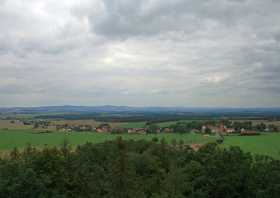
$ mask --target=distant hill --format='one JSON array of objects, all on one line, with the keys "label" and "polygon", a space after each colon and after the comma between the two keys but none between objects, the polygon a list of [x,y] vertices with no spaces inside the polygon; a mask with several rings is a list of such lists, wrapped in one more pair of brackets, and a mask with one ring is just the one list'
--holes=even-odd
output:
[{"label": "distant hill", "polygon": [[0,113],[5,114],[9,113],[20,114],[49,114],[60,113],[65,114],[69,113],[86,114],[98,114],[102,113],[113,114],[140,114],[144,113],[161,114],[170,114],[206,115],[216,115],[220,116],[227,115],[239,115],[262,116],[280,116],[280,108],[212,108],[206,107],[208,108],[201,107],[197,108],[193,107],[144,107],[120,106],[114,106],[110,105],[102,106],[72,106],[69,105],[65,106],[53,106],[31,107],[20,107],[4,108],[0,108]]}]

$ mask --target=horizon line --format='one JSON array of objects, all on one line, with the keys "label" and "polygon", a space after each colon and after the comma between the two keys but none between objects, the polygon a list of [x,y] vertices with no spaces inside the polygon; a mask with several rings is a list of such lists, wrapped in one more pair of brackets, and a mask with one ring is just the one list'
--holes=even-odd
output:
[{"label": "horizon line", "polygon": [[43,108],[62,107],[119,107],[138,108],[207,108],[212,109],[216,108],[216,109],[220,108],[235,109],[255,109],[253,108],[261,109],[265,108],[269,109],[276,108],[280,108],[280,106],[183,106],[185,105],[179,106],[171,106],[173,105],[167,106],[163,105],[159,106],[155,105],[115,105],[108,104],[104,105],[68,105],[64,104],[66,105],[47,105],[29,106],[0,106],[0,109],[19,108]]}]

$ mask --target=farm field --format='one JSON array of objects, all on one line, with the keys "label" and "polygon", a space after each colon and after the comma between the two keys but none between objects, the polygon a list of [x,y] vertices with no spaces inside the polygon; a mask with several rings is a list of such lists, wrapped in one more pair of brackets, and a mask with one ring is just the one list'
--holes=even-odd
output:
[{"label": "farm field", "polygon": [[37,147],[41,147],[45,145],[52,146],[58,146],[62,144],[65,139],[72,145],[74,146],[88,142],[99,143],[110,140],[113,140],[119,136],[121,136],[127,140],[131,139],[136,140],[144,139],[147,140],[151,140],[155,137],[159,138],[157,139],[165,138],[166,141],[170,143],[174,138],[178,141],[183,140],[187,144],[200,143],[215,142],[216,137],[206,137],[201,135],[195,134],[150,134],[146,135],[132,134],[124,134],[120,135],[108,134],[101,134],[86,132],[82,132],[65,133],[61,132],[45,133],[37,133],[31,130],[0,130],[0,150],[10,150],[16,147],[18,148],[22,148],[28,144]]},{"label": "farm field", "polygon": [[[116,123],[109,123],[111,124],[115,124],[117,126],[125,128],[140,128],[145,127],[146,123],[147,122],[120,122]],[[191,119],[187,120],[182,120],[172,121],[158,122],[154,123],[160,127],[169,127],[169,126],[177,123],[178,122],[185,122],[200,121],[198,120],[194,120]]]},{"label": "farm field", "polygon": [[[37,133],[36,131],[28,129],[22,129],[18,130],[17,129],[13,130],[0,130],[0,150],[5,151],[10,150],[16,147],[18,148],[22,148],[29,144],[36,147],[51,146],[60,146],[65,139],[73,146],[86,143],[87,142],[100,143],[106,141],[113,140],[119,136],[121,136],[127,140],[131,139],[136,140],[144,139],[145,140],[152,140],[155,136],[159,139],[164,138],[169,144],[174,138],[178,141],[183,140],[187,144],[202,143],[215,142],[217,137],[211,136],[204,136],[197,134],[150,134],[146,135],[132,134],[124,134],[120,135],[110,134],[101,134],[86,132],[79,132],[65,133],[61,132],[45,133]],[[221,145],[224,147],[235,146],[239,146],[242,150],[256,154],[262,154],[271,156],[275,158],[280,159],[280,133],[269,133],[267,134],[263,134],[259,136],[226,136],[223,144]]]},{"label": "farm field", "polygon": [[120,127],[127,128],[140,128],[145,127],[146,123],[147,122],[121,122],[116,124]]},{"label": "farm field", "polygon": [[238,146],[244,151],[250,152],[255,154],[259,154],[268,155],[278,159],[280,159],[280,133],[266,133],[268,134],[263,134],[259,136],[227,136],[224,141],[223,146],[227,147],[232,146]]},{"label": "farm field", "polygon": [[23,129],[30,129],[33,127],[30,125],[25,125],[19,122],[11,123],[10,120],[1,120],[0,118],[0,131],[1,129],[5,129],[5,128],[18,130]]}]

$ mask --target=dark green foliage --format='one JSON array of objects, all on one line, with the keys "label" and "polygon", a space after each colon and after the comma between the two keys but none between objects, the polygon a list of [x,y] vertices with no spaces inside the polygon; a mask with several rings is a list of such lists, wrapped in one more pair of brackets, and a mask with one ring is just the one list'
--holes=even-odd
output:
[{"label": "dark green foliage", "polygon": [[207,127],[205,130],[205,134],[211,134],[212,132],[212,130],[211,129]]},{"label": "dark green foliage", "polygon": [[154,142],[158,142],[158,138],[157,137],[153,137],[152,140]]},{"label": "dark green foliage", "polygon": [[113,134],[120,134],[127,133],[127,129],[123,128],[120,128],[114,127],[111,132]]},{"label": "dark green foliage", "polygon": [[155,124],[146,124],[147,133],[157,133],[158,129],[159,131],[159,126]]},{"label": "dark green foliage", "polygon": [[260,197],[278,198],[280,193],[280,161],[264,156],[253,156],[249,153],[245,153],[237,147],[232,147],[228,149],[223,149],[214,144],[208,144],[196,152],[182,142],[175,141],[169,146],[164,139],[156,141],[125,141],[119,138],[115,141],[95,145],[90,143],[78,147],[74,150],[70,148],[66,139],[60,148],[45,148],[40,151],[28,145],[22,153],[15,149],[11,152],[10,157],[0,160],[0,198],[27,198],[31,197],[46,198],[137,198],[227,198]]},{"label": "dark green foliage", "polygon": [[257,124],[255,127],[256,130],[262,132],[264,132],[266,128],[266,125],[263,123],[259,123],[261,124]]},{"label": "dark green foliage", "polygon": [[278,132],[280,130],[278,126],[271,124],[269,124],[267,128],[268,128],[268,131],[273,132]]},{"label": "dark green foliage", "polygon": [[232,126],[236,131],[240,132],[241,130],[242,129],[251,130],[253,129],[253,125],[251,121],[248,121],[244,122],[234,122],[233,121]]},{"label": "dark green foliage", "polygon": [[203,126],[203,122],[195,121],[191,121],[193,122],[177,122],[177,123],[170,126],[170,128],[172,128],[175,133],[189,133],[194,129],[201,130],[202,126]]}]

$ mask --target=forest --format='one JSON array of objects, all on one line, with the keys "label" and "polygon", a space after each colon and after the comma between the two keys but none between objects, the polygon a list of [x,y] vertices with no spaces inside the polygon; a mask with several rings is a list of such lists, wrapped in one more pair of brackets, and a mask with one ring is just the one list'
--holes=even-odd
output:
[{"label": "forest", "polygon": [[254,155],[243,152],[239,147],[222,148],[214,143],[206,144],[196,152],[182,142],[174,142],[167,144],[165,140],[155,138],[151,141],[141,140],[124,140],[120,137],[115,140],[97,144],[87,143],[72,149],[66,140],[60,147],[47,147],[40,149],[29,146],[22,150],[13,149],[7,157],[2,157],[0,161],[0,198],[38,197],[43,198],[53,197],[62,198],[85,198],[92,197],[97,198],[101,197],[110,198],[181,198],[185,197],[196,198],[225,198],[264,197],[274,198],[279,197],[280,191],[280,161],[266,156]]}]

